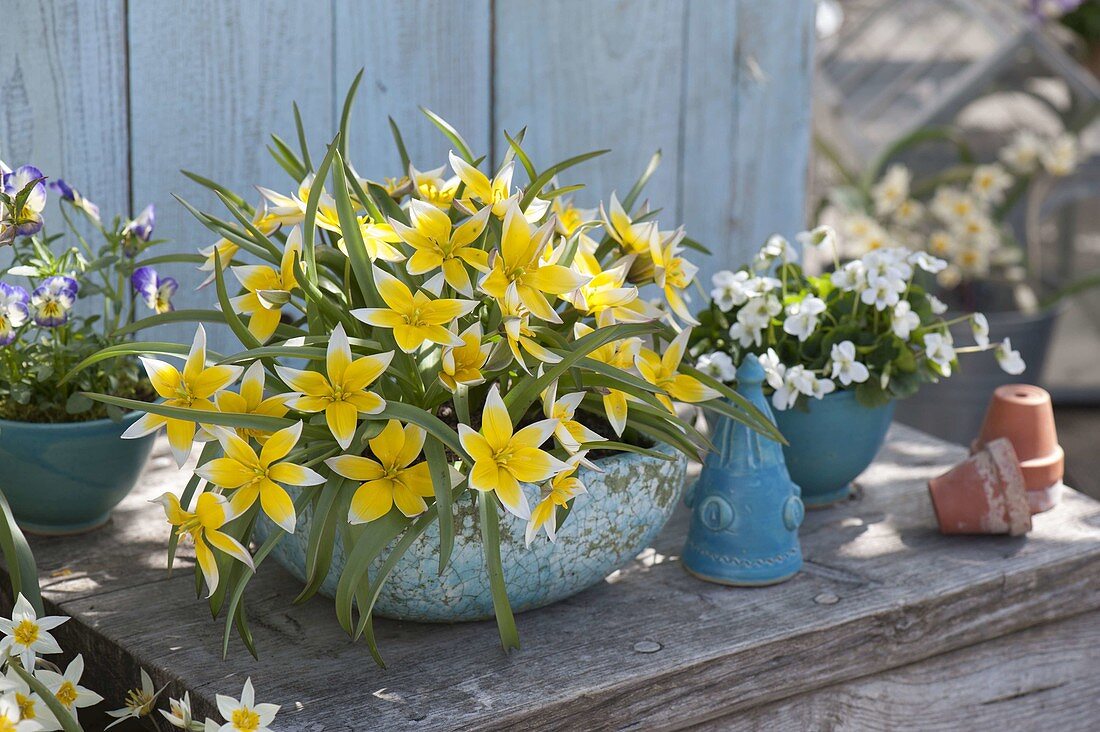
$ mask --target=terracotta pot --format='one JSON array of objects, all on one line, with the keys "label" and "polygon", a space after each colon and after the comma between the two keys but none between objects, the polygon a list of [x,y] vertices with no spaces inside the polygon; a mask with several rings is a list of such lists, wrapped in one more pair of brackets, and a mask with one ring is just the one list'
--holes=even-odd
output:
[{"label": "terracotta pot", "polygon": [[1031,518],[1024,481],[1012,444],[1006,438],[992,441],[946,473],[929,481],[929,489],[941,534],[1007,534],[1015,536],[1024,534],[1031,530]]},{"label": "terracotta pot", "polygon": [[1011,442],[1018,458],[1028,494],[1030,509],[1033,514],[1048,510],[1058,502],[1061,493],[1064,470],[1064,453],[1058,442],[1050,394],[1038,386],[1022,384],[1009,384],[996,389],[989,405],[979,436],[971,445],[974,452],[995,439],[1006,438]]}]

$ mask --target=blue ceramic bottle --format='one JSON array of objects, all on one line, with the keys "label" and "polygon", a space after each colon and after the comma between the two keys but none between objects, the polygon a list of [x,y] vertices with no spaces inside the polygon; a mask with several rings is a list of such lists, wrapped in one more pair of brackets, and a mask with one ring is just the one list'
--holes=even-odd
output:
[{"label": "blue ceramic bottle", "polygon": [[[790,578],[800,570],[803,561],[797,532],[805,514],[800,489],[790,478],[780,444],[726,417],[718,417],[711,438],[717,450],[707,456],[698,481],[687,494],[685,501],[692,510],[692,520],[682,559],[685,569],[701,579],[722,584],[751,586],[774,584]],[[764,372],[755,355],[748,355],[738,370],[738,392],[774,421],[771,411],[762,391]]]}]

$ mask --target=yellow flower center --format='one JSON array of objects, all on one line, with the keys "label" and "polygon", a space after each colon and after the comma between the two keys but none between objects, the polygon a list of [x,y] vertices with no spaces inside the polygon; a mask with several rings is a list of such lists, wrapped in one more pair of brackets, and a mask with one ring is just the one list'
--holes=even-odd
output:
[{"label": "yellow flower center", "polygon": [[39,636],[39,627],[36,623],[28,619],[23,619],[15,626],[13,634],[16,642],[23,646],[29,646],[37,640]]},{"label": "yellow flower center", "polygon": [[16,732],[15,723],[9,719],[0,717],[0,732]]},{"label": "yellow flower center", "polygon": [[581,217],[577,209],[570,207],[562,211],[559,215],[559,220],[563,228],[567,235],[571,235],[582,222]]},{"label": "yellow flower center", "polygon": [[55,693],[56,698],[67,708],[71,708],[77,699],[78,695],[74,684],[70,681],[65,680]]},{"label": "yellow flower center", "polygon": [[231,721],[235,729],[241,732],[254,732],[259,729],[260,725],[259,715],[254,711],[246,708],[241,708],[233,711]]},{"label": "yellow flower center", "polygon": [[[16,691],[16,700],[20,713],[22,719],[27,720],[31,720],[36,719],[35,703],[34,698]],[[7,721],[0,717],[0,722]],[[5,729],[1,725],[0,730]]]}]

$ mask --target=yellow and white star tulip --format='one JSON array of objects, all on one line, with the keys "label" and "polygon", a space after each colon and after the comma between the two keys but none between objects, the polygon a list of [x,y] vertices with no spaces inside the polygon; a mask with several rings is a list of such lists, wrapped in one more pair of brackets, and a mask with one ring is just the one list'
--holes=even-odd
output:
[{"label": "yellow and white star tulip", "polygon": [[[218,410],[222,412],[281,417],[287,413],[288,409],[286,403],[289,397],[285,394],[277,394],[264,398],[265,375],[262,362],[256,360],[244,371],[238,393],[224,390],[215,394],[214,400]],[[237,434],[243,439],[253,438],[262,445],[268,439],[270,432],[252,428],[237,428]]]},{"label": "yellow and white star tulip", "polygon": [[395,277],[376,267],[374,271],[374,278],[378,293],[388,308],[361,308],[352,310],[351,315],[357,319],[375,327],[392,329],[394,338],[401,349],[408,353],[418,350],[425,342],[451,346],[461,346],[464,342],[446,327],[456,319],[471,312],[478,302],[470,300],[429,298],[423,291],[412,292],[407,286]]},{"label": "yellow and white star tulip", "polygon": [[157,500],[163,507],[168,521],[179,535],[189,537],[195,546],[196,559],[208,587],[208,596],[212,596],[219,584],[219,571],[213,549],[218,550],[245,564],[250,569],[254,569],[252,558],[245,547],[222,530],[225,525],[240,515],[223,495],[211,492],[203,492],[196,498],[194,511],[188,511],[183,508],[177,496],[171,493],[165,493]]},{"label": "yellow and white star tulip", "polygon": [[491,344],[482,343],[483,333],[480,323],[474,323],[459,335],[464,345],[445,347],[441,356],[439,379],[453,393],[459,385],[472,386],[482,383],[485,379],[481,370],[486,364],[492,348]]},{"label": "yellow and white star tulip", "polygon": [[543,488],[543,496],[532,511],[525,532],[525,543],[529,547],[540,529],[544,529],[551,542],[556,541],[557,521],[557,508],[567,506],[569,501],[579,495],[588,493],[586,487],[576,474],[578,469],[585,459],[585,453],[581,452],[570,457],[566,462],[568,467],[553,477]]},{"label": "yellow and white star tulip", "polygon": [[[163,405],[214,412],[218,410],[210,398],[237,380],[243,369],[239,366],[223,365],[206,367],[206,332],[200,324],[182,372],[170,364],[157,359],[142,357],[141,361],[157,394],[164,399]],[[196,421],[173,418],[147,413],[133,423],[121,436],[125,439],[135,439],[150,434],[163,425],[167,428],[168,439],[178,466],[182,467],[188,458],[196,435]]]},{"label": "yellow and white star tulip", "polygon": [[641,375],[646,381],[663,390],[657,397],[670,411],[674,411],[673,399],[683,402],[694,403],[709,401],[720,397],[720,393],[714,389],[705,385],[694,377],[678,372],[690,335],[690,329],[686,329],[679,334],[667,347],[662,355],[646,348],[641,348],[635,359],[635,365]]},{"label": "yellow and white star tulip", "polygon": [[263,512],[288,533],[294,533],[296,517],[292,499],[280,484],[305,487],[324,483],[325,479],[310,468],[284,461],[301,437],[302,421],[273,433],[257,454],[248,442],[229,430],[218,427],[212,428],[226,455],[196,467],[195,473],[215,486],[232,492],[231,503],[235,514],[242,514],[259,500]]},{"label": "yellow and white star tulip", "polygon": [[[589,354],[590,358],[626,372],[633,371],[635,358],[641,350],[641,340],[635,337],[604,344]],[[605,413],[609,422],[617,435],[621,435],[625,427],[628,414],[628,398],[626,393],[609,387],[602,396]],[[594,329],[582,323],[577,323],[574,328],[574,336],[578,339],[595,331]]]},{"label": "yellow and white star tulip", "polygon": [[530,507],[519,483],[541,483],[567,468],[566,464],[540,448],[553,433],[558,424],[557,420],[549,419],[536,422],[514,433],[512,422],[498,388],[494,383],[488,394],[483,413],[480,433],[463,424],[459,424],[459,434],[462,446],[474,461],[469,477],[470,487],[483,493],[493,492],[509,512],[525,520],[530,517]]},{"label": "yellow and white star tulip", "polygon": [[367,391],[367,387],[373,383],[384,373],[393,357],[393,352],[366,356],[353,360],[350,344],[342,325],[338,323],[329,341],[326,360],[326,374],[280,366],[275,367],[280,377],[293,391],[287,403],[290,408],[307,413],[324,412],[329,429],[341,447],[347,450],[353,438],[359,414],[376,414],[385,408],[385,401],[373,392]]},{"label": "yellow and white star tulip", "polygon": [[410,227],[396,221],[391,222],[399,238],[416,250],[406,264],[407,270],[411,275],[420,275],[442,269],[446,283],[463,295],[473,296],[472,282],[466,264],[482,272],[488,271],[488,253],[476,246],[475,242],[485,229],[490,210],[486,207],[453,229],[450,217],[434,205],[416,199],[409,201]]},{"label": "yellow and white star tulip", "polygon": [[695,279],[698,267],[679,255],[681,251],[680,242],[684,239],[685,231],[681,228],[671,232],[661,232],[660,245],[654,247],[652,254],[655,270],[654,278],[657,285],[662,288],[670,308],[684,322],[694,325],[698,324],[686,303],[684,293]]},{"label": "yellow and white star tulip", "polygon": [[279,271],[268,265],[241,265],[232,267],[232,271],[243,287],[248,290],[247,294],[232,299],[231,303],[238,312],[249,315],[248,330],[262,343],[270,339],[279,325],[282,315],[282,307],[290,301],[291,292],[298,286],[294,268],[295,261],[302,255],[302,235],[300,227],[295,227],[288,236],[282,256]]},{"label": "yellow and white star tulip", "polygon": [[575,454],[580,450],[582,444],[600,441],[607,439],[575,420],[576,411],[586,394],[582,391],[557,396],[558,381],[554,381],[542,394],[543,413],[547,418],[557,420],[558,423],[554,430],[554,435],[559,445],[568,453]]}]

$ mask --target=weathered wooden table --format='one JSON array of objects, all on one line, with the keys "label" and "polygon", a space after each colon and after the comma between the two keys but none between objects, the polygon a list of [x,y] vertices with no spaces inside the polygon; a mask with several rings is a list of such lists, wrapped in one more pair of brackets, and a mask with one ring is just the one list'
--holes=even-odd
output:
[{"label": "weathered wooden table", "polygon": [[676,565],[688,518],[681,511],[650,551],[597,587],[563,603],[517,617],[524,649],[504,656],[493,623],[435,626],[379,621],[376,633],[390,669],[377,669],[363,645],[349,643],[323,597],[292,607],[299,585],[275,565],[267,566],[250,588],[249,609],[261,660],[255,662],[235,640],[229,661],[221,660],[221,628],[196,596],[187,558],[170,578],[163,569],[167,531],[160,508],[146,501],[182,482],[166,453],[159,450],[140,489],[120,506],[108,528],[84,537],[33,540],[50,609],[73,616],[61,634],[62,643],[88,656],[90,683],[109,696],[132,684],[141,665],[175,697],[187,688],[200,711],[211,711],[214,693],[238,693],[245,676],[251,676],[261,699],[284,705],[276,729],[298,731],[481,729],[561,730],[702,728],[718,730],[844,727],[887,730],[944,728],[1081,729],[1100,726],[1100,504],[1070,490],[1059,507],[1038,517],[1029,537],[946,538],[937,533],[924,482],[962,456],[963,450],[896,426],[880,458],[860,480],[861,496],[842,507],[809,513],[803,533],[806,570],[787,584],[761,589],[735,589],[698,582]]}]

